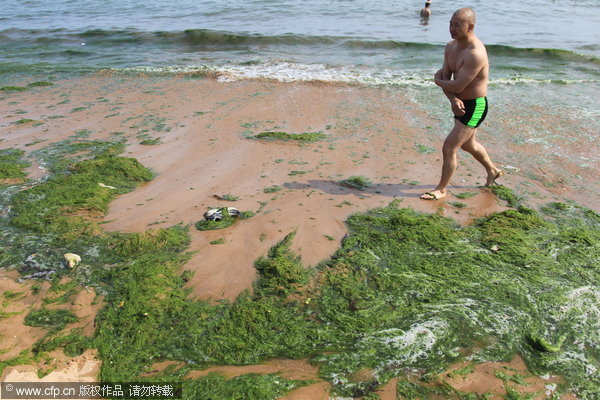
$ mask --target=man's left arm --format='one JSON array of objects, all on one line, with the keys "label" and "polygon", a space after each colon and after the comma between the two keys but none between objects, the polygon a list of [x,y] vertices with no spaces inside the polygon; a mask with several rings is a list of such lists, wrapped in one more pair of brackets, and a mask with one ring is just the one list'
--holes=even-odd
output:
[{"label": "man's left arm", "polygon": [[435,84],[439,86],[445,92],[456,94],[461,93],[473,80],[481,70],[483,67],[485,62],[485,58],[479,54],[475,53],[468,57],[459,71],[455,76],[455,80],[447,79],[443,79],[442,74],[436,74],[435,79]]}]

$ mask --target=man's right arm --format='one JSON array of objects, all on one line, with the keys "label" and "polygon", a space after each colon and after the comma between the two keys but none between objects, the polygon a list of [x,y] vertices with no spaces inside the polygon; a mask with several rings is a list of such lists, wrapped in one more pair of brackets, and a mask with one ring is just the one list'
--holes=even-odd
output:
[{"label": "man's right arm", "polygon": [[[448,64],[448,55],[450,46],[452,42],[449,42],[445,48],[444,61],[442,68],[436,72],[435,77],[444,80],[451,80],[453,74]],[[460,116],[465,114],[464,103],[453,93],[448,92],[442,89],[451,104],[452,110],[454,114]]]}]

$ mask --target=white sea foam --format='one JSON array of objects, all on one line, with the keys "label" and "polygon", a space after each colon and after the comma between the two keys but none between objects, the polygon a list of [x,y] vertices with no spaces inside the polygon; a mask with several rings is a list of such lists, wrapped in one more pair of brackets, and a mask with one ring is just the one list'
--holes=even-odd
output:
[{"label": "white sea foam", "polygon": [[[333,66],[322,64],[304,64],[281,61],[272,61],[254,65],[190,66],[170,66],[160,67],[140,66],[124,68],[112,68],[114,72],[182,75],[205,74],[216,76],[220,82],[233,82],[241,80],[258,79],[266,79],[284,82],[310,82],[315,81],[344,83],[374,86],[384,85],[388,86],[435,87],[433,80],[434,70],[424,69],[410,69],[398,70],[351,66]],[[502,86],[552,84],[556,83],[569,84],[594,82],[587,80],[558,80],[517,77],[515,78],[498,78],[490,80],[490,85]]]},{"label": "white sea foam", "polygon": [[580,364],[587,375],[594,376],[598,373],[598,368],[594,365],[586,358],[584,354],[580,353],[570,352],[564,352],[561,356],[562,359],[578,364]]},{"label": "white sea foam", "polygon": [[509,85],[538,84],[560,84],[565,85],[587,83],[598,83],[594,80],[584,79],[547,79],[524,77],[512,77],[510,78],[495,78],[490,80],[490,85],[499,85],[497,86],[505,85]]},{"label": "white sea foam", "polygon": [[568,300],[566,304],[561,308],[561,312],[577,320],[579,325],[583,327],[593,327],[596,332],[598,332],[597,339],[600,339],[600,292],[597,287],[587,286],[577,288],[568,293],[566,297]]},{"label": "white sea foam", "polygon": [[321,64],[304,64],[276,61],[252,65],[197,66],[178,66],[156,67],[141,66],[125,68],[116,68],[111,70],[117,72],[134,72],[156,74],[214,74],[220,82],[231,82],[248,79],[270,79],[283,82],[301,82],[316,81],[349,83],[367,85],[405,85],[431,87],[435,86],[432,78],[434,71],[417,69],[413,70],[397,70],[385,69],[381,70],[352,66],[332,66]]},{"label": "white sea foam", "polygon": [[557,384],[549,384],[545,385],[545,387],[546,390],[545,395],[549,397],[550,396],[553,394],[557,387]]},{"label": "white sea foam", "polygon": [[389,329],[376,332],[369,335],[361,340],[364,345],[371,346],[374,344],[378,344],[393,348],[397,355],[397,359],[389,360],[385,361],[382,367],[401,364],[411,363],[428,358],[431,351],[439,338],[447,333],[449,326],[446,321],[439,319],[434,319],[419,323],[413,324],[408,330],[396,329]]},{"label": "white sea foam", "polygon": [[[348,66],[334,66],[322,64],[303,64],[284,61],[270,61],[262,63],[251,65],[189,66],[168,66],[160,67],[140,66],[125,68],[115,68],[111,71],[157,74],[182,74],[186,75],[201,74],[210,74],[216,76],[220,82],[231,82],[249,79],[269,79],[284,82],[305,82],[312,81],[335,82],[368,85],[393,85],[423,87],[435,87],[432,77],[435,71],[428,69],[378,69],[370,67]],[[524,77],[514,77],[512,78],[495,78],[490,81],[490,85],[543,84],[559,83],[563,84],[586,83],[591,81],[585,80],[562,80],[540,79]]]}]

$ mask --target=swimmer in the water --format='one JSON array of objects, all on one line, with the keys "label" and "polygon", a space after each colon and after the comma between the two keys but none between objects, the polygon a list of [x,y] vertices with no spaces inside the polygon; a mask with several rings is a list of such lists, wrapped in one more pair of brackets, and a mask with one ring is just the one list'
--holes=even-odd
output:
[{"label": "swimmer in the water", "polygon": [[430,17],[431,13],[430,4],[431,4],[428,0],[425,4],[424,8],[420,11],[420,14],[421,18],[426,19],[427,19]]}]

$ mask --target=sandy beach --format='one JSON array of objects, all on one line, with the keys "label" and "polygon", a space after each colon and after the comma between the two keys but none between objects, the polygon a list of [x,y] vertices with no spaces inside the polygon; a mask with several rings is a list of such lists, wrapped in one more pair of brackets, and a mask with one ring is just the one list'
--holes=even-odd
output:
[{"label": "sandy beach", "polygon": [[[195,272],[188,284],[194,298],[216,302],[222,299],[234,300],[243,290],[251,290],[256,277],[254,262],[289,233],[297,232],[292,248],[309,268],[333,256],[347,232],[344,221],[352,214],[399,201],[401,206],[449,217],[464,225],[508,207],[484,186],[485,170],[463,151],[447,199],[426,202],[418,197],[436,185],[441,167],[440,147],[447,132],[438,130],[440,115],[428,115],[404,89],[391,87],[369,87],[322,82],[286,83],[264,80],[225,81],[227,76],[204,78],[101,74],[57,82],[51,86],[22,92],[2,93],[1,147],[23,149],[27,155],[48,145],[80,134],[88,140],[126,140],[125,156],[135,158],[154,172],[156,178],[133,191],[114,199],[101,227],[107,232],[137,232],[179,224],[194,225],[208,208],[229,207],[255,212],[255,216],[224,230],[198,231],[192,225],[190,250],[195,253],[182,269]],[[509,165],[509,154],[518,154],[523,159],[534,159],[544,149],[535,144],[517,146],[507,137],[487,137],[485,124],[479,137],[497,165],[506,172],[499,183],[511,188],[530,188],[525,200],[534,207],[553,201],[573,201],[597,211],[600,201],[564,184],[562,179],[575,174],[598,190],[599,183],[590,169],[572,165],[545,165],[537,170],[533,160],[530,165]],[[0,355],[0,361],[14,357],[40,337],[40,329],[23,325],[23,314],[0,320],[0,349],[11,349]],[[230,377],[249,372],[282,372],[287,377],[318,380],[317,371],[305,360],[275,360],[259,366],[212,368]],[[483,393],[489,390],[498,398],[505,394],[502,381],[491,373],[489,365],[473,372],[471,387],[466,381],[454,382],[456,389]],[[64,360],[54,372],[64,371],[68,380],[84,380],[90,377],[90,368],[99,368],[92,352],[74,361]],[[325,138],[313,144],[254,139],[260,132],[323,133]],[[68,306],[83,320],[78,323],[88,327],[103,301],[89,293]],[[285,399],[327,399],[328,384],[323,381],[291,392]],[[30,367],[10,366],[3,371],[3,380],[31,380]],[[15,271],[1,271],[3,290],[25,290],[31,282],[17,283]],[[372,184],[361,190],[343,185],[340,181],[354,176],[367,177]],[[546,397],[544,386],[561,378],[544,381],[532,377],[531,392],[541,399]],[[16,311],[28,310],[41,299],[43,291],[35,297],[28,295],[15,303]],[[40,179],[47,173],[40,161],[27,169],[30,179]],[[521,359],[514,360],[512,364],[518,371],[527,371]],[[382,399],[396,399],[394,390],[381,392]],[[472,198],[460,199],[453,195],[464,192],[477,193]],[[494,125],[503,115],[490,116],[486,124]],[[224,195],[235,196],[238,201],[224,201]]]}]

